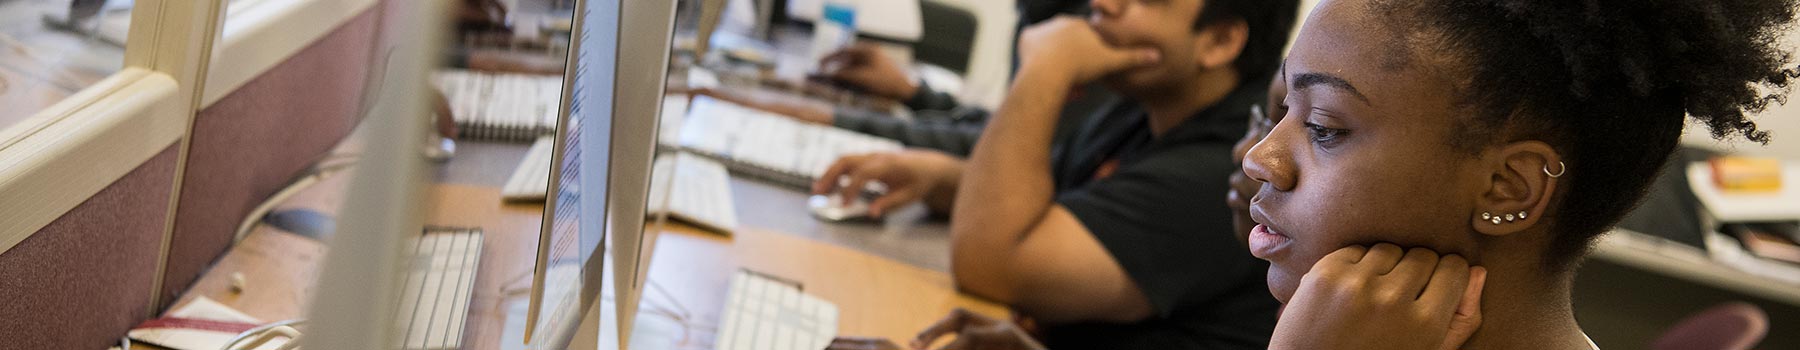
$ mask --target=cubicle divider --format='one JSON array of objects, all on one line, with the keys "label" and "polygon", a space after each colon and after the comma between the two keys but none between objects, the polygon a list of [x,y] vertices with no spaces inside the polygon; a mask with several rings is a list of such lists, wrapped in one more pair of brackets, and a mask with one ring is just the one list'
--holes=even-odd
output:
[{"label": "cubicle divider", "polygon": [[[138,0],[135,12],[124,72],[93,90],[91,102],[72,101],[52,111],[69,115],[1,146],[0,150],[0,202],[0,222],[10,223],[0,242],[0,322],[0,348],[57,349],[99,349],[115,344],[131,327],[163,311],[232,245],[237,225],[264,199],[281,189],[348,136],[360,118],[368,77],[379,72],[381,6],[344,7],[374,0],[285,0],[229,2],[233,5],[256,4],[259,20],[267,20],[280,10],[341,17],[318,21],[279,18],[280,23],[304,22],[331,28],[315,39],[293,41],[294,53],[272,62],[248,62],[268,68],[244,67],[229,57],[239,50],[266,56],[269,45],[217,46],[224,2]],[[207,74],[209,65],[234,73],[228,84]],[[323,4],[339,6],[328,11],[294,8]]]},{"label": "cubicle divider", "polygon": [[149,293],[155,278],[155,269],[177,162],[177,149],[173,144],[1,255],[0,257],[0,310],[8,320],[0,321],[0,347],[22,349],[101,349],[113,343],[130,328],[148,317]]},{"label": "cubicle divider", "polygon": [[350,134],[360,117],[365,82],[380,61],[375,54],[381,7],[377,6],[357,16],[200,111],[195,116],[172,229],[159,303],[167,307],[232,245],[238,224],[260,203],[283,188]]}]

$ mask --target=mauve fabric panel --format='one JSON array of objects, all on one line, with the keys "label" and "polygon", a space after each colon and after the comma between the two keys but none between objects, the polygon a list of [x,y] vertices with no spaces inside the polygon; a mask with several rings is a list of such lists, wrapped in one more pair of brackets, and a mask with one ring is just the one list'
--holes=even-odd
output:
[{"label": "mauve fabric panel", "polygon": [[[198,113],[191,134],[192,140],[179,199],[162,293],[164,303],[171,302],[231,246],[237,226],[252,209],[289,183],[346,137],[357,122],[365,81],[371,67],[378,15],[373,10],[363,13]],[[230,57],[223,57],[222,64],[230,64]]]},{"label": "mauve fabric panel", "polygon": [[132,326],[146,319],[159,251],[176,164],[177,147],[172,145],[7,251],[0,255],[0,349],[103,349],[116,342]]}]

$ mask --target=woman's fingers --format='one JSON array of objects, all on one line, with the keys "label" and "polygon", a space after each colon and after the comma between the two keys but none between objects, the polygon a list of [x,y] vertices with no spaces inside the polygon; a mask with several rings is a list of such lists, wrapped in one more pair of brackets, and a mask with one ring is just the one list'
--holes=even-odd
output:
[{"label": "woman's fingers", "polygon": [[1437,261],[1435,271],[1430,274],[1429,283],[1424,288],[1418,299],[1422,312],[1433,315],[1437,315],[1447,322],[1454,313],[1458,311],[1459,304],[1467,293],[1471,278],[1470,268],[1466,260],[1457,255],[1449,255]]},{"label": "woman's fingers", "polygon": [[1348,246],[1337,250],[1327,255],[1320,260],[1316,265],[1325,265],[1329,264],[1334,265],[1351,266],[1357,264],[1367,254],[1369,249],[1363,246]]},{"label": "woman's fingers", "polygon": [[1469,280],[1450,323],[1444,344],[1438,348],[1445,350],[1452,350],[1459,349],[1479,328],[1482,322],[1481,297],[1487,274],[1484,267],[1474,266],[1469,269]]},{"label": "woman's fingers", "polygon": [[1383,277],[1386,283],[1391,284],[1409,300],[1417,298],[1432,279],[1434,272],[1439,265],[1440,259],[1436,252],[1426,248],[1415,247],[1408,250],[1402,259],[1390,270]]},{"label": "woman's fingers", "polygon": [[1364,273],[1369,276],[1376,276],[1383,275],[1392,270],[1395,266],[1405,254],[1404,250],[1396,245],[1388,243],[1381,243],[1370,247],[1368,251],[1356,264],[1356,270]]}]

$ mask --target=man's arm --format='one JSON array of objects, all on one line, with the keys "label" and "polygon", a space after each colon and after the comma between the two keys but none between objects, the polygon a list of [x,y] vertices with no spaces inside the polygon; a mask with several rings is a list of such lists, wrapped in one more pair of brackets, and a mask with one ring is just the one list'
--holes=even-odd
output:
[{"label": "man's arm", "polygon": [[902,102],[905,106],[914,111],[925,111],[929,110],[940,111],[949,111],[965,107],[955,97],[948,93],[935,90],[926,83],[920,80],[915,91],[910,98],[907,98]]},{"label": "man's arm", "polygon": [[1078,84],[1130,66],[1154,61],[1155,55],[1106,47],[1085,23],[1063,17],[1027,32],[1021,43],[1025,63],[997,114],[992,118],[969,159],[958,193],[952,223],[952,271],[958,285],[966,291],[1013,305],[1033,317],[1049,323],[1089,320],[1136,321],[1153,314],[1149,301],[1121,267],[1082,224],[1065,209],[1055,204],[1050,154],[1056,121],[1068,91]]},{"label": "man's arm", "polygon": [[[899,141],[906,146],[938,150],[961,157],[967,156],[980,136],[985,123],[979,121],[961,122],[946,120],[951,118],[935,118],[931,120],[919,120],[909,121],[872,112],[839,108],[835,113],[832,123],[835,127]],[[922,111],[919,113],[931,113],[935,111]]]}]

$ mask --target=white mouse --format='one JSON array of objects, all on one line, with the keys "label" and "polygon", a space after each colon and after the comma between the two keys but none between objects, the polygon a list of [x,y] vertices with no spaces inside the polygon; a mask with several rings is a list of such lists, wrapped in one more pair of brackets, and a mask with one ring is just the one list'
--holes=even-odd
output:
[{"label": "white mouse", "polygon": [[829,195],[814,195],[810,197],[808,204],[810,210],[814,216],[827,221],[836,222],[869,219],[869,200],[858,197],[846,204],[842,199],[841,195],[834,193]]}]

